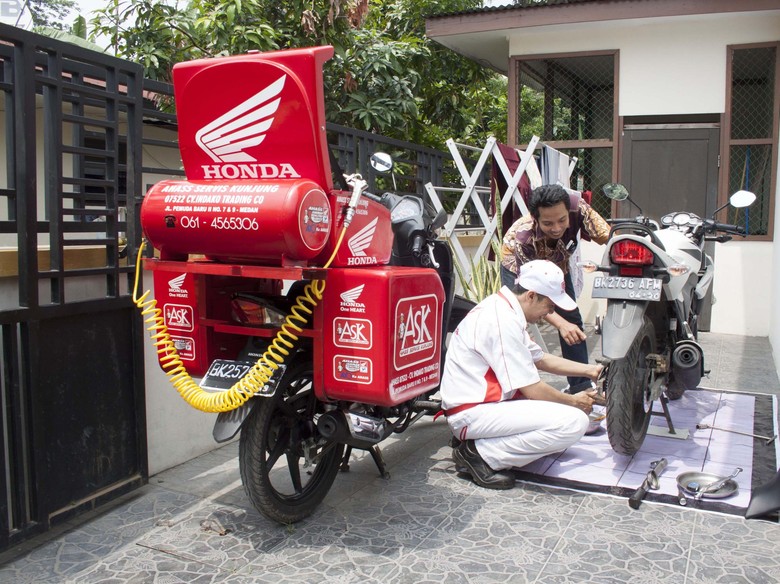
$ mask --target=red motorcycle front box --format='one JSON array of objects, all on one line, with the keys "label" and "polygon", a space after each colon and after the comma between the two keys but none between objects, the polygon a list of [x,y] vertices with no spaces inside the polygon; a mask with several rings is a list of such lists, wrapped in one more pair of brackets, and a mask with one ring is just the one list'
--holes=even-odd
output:
[{"label": "red motorcycle front box", "polygon": [[322,303],[326,328],[323,332],[324,398],[328,400],[344,400],[391,406],[401,403],[436,387],[440,381],[441,337],[444,291],[437,273],[432,269],[397,267],[377,267],[360,269],[340,268],[330,270]]}]

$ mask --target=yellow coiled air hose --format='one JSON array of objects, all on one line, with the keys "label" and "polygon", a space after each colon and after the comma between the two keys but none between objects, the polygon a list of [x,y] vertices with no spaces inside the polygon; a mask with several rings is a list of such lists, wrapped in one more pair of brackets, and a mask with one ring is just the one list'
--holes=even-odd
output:
[{"label": "yellow coiled air hose", "polygon": [[[267,349],[245,376],[225,392],[209,392],[200,387],[188,373],[180,358],[165,324],[161,309],[157,308],[155,299],[147,299],[151,292],[147,290],[141,297],[137,297],[142,254],[145,244],[144,240],[138,250],[134,288],[132,300],[141,311],[159,357],[160,364],[175,389],[188,404],[201,411],[211,413],[226,412],[240,407],[266,385],[274,373],[289,355],[299,337],[295,333],[300,333],[322,297],[325,287],[325,280],[313,280],[305,286],[303,294],[297,297],[295,303],[281,328]],[[328,268],[334,259],[346,232],[346,225],[342,230],[331,256],[323,267]]]}]

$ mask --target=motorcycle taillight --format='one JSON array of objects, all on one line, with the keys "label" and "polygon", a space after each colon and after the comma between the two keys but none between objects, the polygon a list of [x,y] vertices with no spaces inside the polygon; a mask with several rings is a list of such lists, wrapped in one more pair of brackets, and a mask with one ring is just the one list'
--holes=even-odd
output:
[{"label": "motorcycle taillight", "polygon": [[631,240],[622,240],[613,245],[610,252],[611,261],[615,264],[623,266],[643,266],[652,265],[654,260],[654,255],[651,250],[641,243]]}]

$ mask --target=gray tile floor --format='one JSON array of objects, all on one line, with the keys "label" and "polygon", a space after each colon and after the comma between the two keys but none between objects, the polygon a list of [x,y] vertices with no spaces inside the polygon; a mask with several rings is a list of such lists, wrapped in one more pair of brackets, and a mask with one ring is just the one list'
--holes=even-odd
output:
[{"label": "gray tile floor", "polygon": [[[456,476],[447,445],[448,433],[445,422],[424,420],[382,447],[392,478],[380,479],[369,456],[356,457],[349,472],[339,476],[329,496],[313,517],[289,527],[271,523],[254,510],[245,496],[239,478],[236,444],[231,444],[150,478],[149,484],[99,512],[0,556],[0,583],[158,583],[341,582],[477,583],[488,582],[581,583],[780,583],[780,526],[774,523],[646,502],[637,511],[630,511],[625,499],[524,484],[505,492],[486,491]],[[780,386],[767,339],[703,333],[702,340],[712,372],[702,386],[765,393],[780,393]]]}]

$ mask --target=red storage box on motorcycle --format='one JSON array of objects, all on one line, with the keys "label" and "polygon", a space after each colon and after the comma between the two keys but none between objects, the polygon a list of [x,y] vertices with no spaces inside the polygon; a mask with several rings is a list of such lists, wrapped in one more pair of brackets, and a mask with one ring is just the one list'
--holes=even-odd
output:
[{"label": "red storage box on motorcycle", "polygon": [[438,274],[430,269],[396,267],[395,268],[332,269],[329,273],[322,303],[327,329],[323,331],[324,399],[365,402],[385,406],[396,405],[437,386],[440,378],[441,342],[440,338],[444,293]]}]

